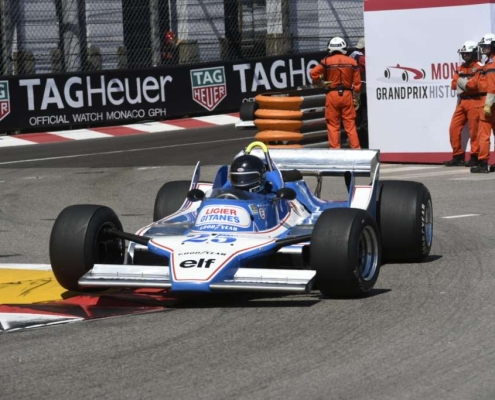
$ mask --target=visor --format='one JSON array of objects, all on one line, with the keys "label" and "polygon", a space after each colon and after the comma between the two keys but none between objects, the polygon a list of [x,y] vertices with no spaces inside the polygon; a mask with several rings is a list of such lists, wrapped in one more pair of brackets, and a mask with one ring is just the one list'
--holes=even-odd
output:
[{"label": "visor", "polygon": [[261,176],[259,172],[255,171],[250,171],[248,172],[231,172],[230,176],[231,182],[234,187],[247,188],[260,184],[261,180]]}]

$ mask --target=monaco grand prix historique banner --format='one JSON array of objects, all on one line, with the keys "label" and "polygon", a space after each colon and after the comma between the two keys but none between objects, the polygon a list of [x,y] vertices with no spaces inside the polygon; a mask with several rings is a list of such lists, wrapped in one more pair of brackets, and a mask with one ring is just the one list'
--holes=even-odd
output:
[{"label": "monaco grand prix historique banner", "polygon": [[[365,22],[369,140],[370,148],[380,149],[382,161],[412,162],[432,162],[436,163],[450,159],[452,154],[449,136],[449,127],[457,102],[457,93],[450,88],[453,75],[460,61],[457,51],[467,39],[478,42],[484,34],[495,31],[493,19],[495,4],[488,0],[365,0]],[[469,152],[468,133],[466,128],[463,133],[465,149]]]}]

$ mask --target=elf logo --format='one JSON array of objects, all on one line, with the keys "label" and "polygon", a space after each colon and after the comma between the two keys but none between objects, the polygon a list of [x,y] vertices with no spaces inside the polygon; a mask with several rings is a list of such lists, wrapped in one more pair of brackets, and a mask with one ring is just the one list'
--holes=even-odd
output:
[{"label": "elf logo", "polygon": [[9,82],[7,81],[0,81],[0,121],[4,119],[6,116],[10,114],[10,103]]},{"label": "elf logo", "polygon": [[216,108],[221,101],[227,96],[227,87],[224,66],[220,67],[215,67],[191,70],[190,72],[193,100],[209,111],[211,111]]},{"label": "elf logo", "polygon": [[198,260],[187,260],[183,261],[178,265],[182,268],[203,268],[207,269],[217,260],[213,259],[206,259],[202,258]]}]

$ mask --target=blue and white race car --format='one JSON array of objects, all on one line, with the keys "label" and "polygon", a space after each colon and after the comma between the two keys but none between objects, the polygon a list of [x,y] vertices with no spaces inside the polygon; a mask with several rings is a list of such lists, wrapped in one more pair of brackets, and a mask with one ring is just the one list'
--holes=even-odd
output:
[{"label": "blue and white race car", "polygon": [[[50,260],[55,277],[64,288],[78,291],[97,288],[167,288],[176,293],[190,292],[252,291],[306,293],[315,287],[328,297],[359,297],[369,292],[375,286],[382,262],[419,262],[429,255],[433,237],[433,209],[430,193],[422,183],[407,181],[379,181],[379,151],[373,150],[267,148],[262,142],[254,142],[234,157],[234,161],[244,155],[253,155],[260,159],[266,168],[263,192],[251,192],[233,184],[235,173],[225,165],[219,168],[213,183],[200,182],[200,162],[196,167],[191,181],[177,181],[165,183],[157,194],[154,210],[154,222],[134,234],[124,232],[119,218],[111,208],[98,205],[75,205],[65,208],[56,219],[50,238]],[[338,201],[321,199],[322,180],[327,176],[342,176],[349,194],[347,199]],[[312,193],[304,176],[316,177],[316,189]]]}]

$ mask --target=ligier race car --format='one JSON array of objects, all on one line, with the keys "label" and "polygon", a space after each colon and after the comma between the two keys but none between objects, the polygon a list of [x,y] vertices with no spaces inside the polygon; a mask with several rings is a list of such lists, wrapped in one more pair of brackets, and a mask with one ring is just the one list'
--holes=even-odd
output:
[{"label": "ligier race car", "polygon": [[[244,155],[253,155],[263,163],[265,190],[260,192],[245,191],[232,181],[241,168],[232,171],[225,165],[219,168],[213,183],[200,182],[200,162],[196,167],[191,181],[166,182],[157,193],[154,209],[154,222],[134,233],[125,232],[115,212],[108,207],[97,205],[73,205],[64,209],[55,220],[50,239],[50,260],[55,277],[64,288],[75,291],[114,288],[167,288],[174,293],[240,291],[304,293],[316,288],[328,297],[359,297],[369,292],[376,283],[382,262],[419,262],[429,255],[433,237],[433,209],[430,193],[423,184],[409,181],[379,181],[379,151],[373,150],[267,148],[262,142],[254,142],[234,157],[234,161]],[[321,199],[323,177],[341,176],[347,188],[347,199],[338,201]],[[316,189],[312,193],[304,176],[312,176],[316,181]]]}]

